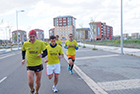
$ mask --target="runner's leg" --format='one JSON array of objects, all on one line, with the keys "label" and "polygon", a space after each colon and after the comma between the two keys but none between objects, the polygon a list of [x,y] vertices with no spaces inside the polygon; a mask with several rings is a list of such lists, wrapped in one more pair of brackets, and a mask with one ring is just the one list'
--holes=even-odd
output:
[{"label": "runner's leg", "polygon": [[38,71],[40,72],[35,72],[36,76],[36,92],[37,94],[40,87],[41,83],[41,79],[42,71]]},{"label": "runner's leg", "polygon": [[32,92],[34,90],[33,86],[34,88],[34,71],[32,71],[28,70],[27,73],[28,79],[28,83],[31,90]]},{"label": "runner's leg", "polygon": [[54,80],[54,86],[56,86],[58,82],[58,78],[59,74],[55,74],[54,77],[55,75]]}]

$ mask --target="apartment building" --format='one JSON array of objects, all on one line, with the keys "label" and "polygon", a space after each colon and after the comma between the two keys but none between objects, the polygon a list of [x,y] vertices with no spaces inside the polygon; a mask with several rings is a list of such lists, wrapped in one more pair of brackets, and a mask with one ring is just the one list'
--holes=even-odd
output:
[{"label": "apartment building", "polygon": [[[26,31],[22,30],[18,30],[18,42],[21,43],[25,42],[27,40],[27,36]],[[12,32],[12,41],[13,43],[17,43],[17,30],[13,31]]]},{"label": "apartment building", "polygon": [[123,39],[128,39],[129,35],[128,37],[128,33],[124,33],[126,34],[123,34]]},{"label": "apartment building", "polygon": [[[91,35],[91,39],[95,38],[96,40],[102,40],[100,39],[105,40],[110,40],[108,39],[112,40],[113,34],[113,27],[111,26],[106,25],[106,23],[98,22],[91,22],[89,23],[90,27]],[[94,34],[93,32],[94,30]],[[95,34],[95,37],[94,36]]]},{"label": "apartment building", "polygon": [[139,37],[139,33],[131,33],[131,38],[134,39],[138,39]]},{"label": "apartment building", "polygon": [[51,28],[50,30],[49,28],[49,36],[54,35],[55,35],[54,31],[55,33],[55,28]]},{"label": "apartment building", "polygon": [[90,38],[90,28],[77,28],[76,31],[76,40],[81,40],[81,41],[85,40],[89,40]]},{"label": "apartment building", "polygon": [[67,40],[68,38],[68,36],[71,32],[74,36],[75,38],[76,26],[76,18],[75,18],[72,16],[59,16],[54,18],[53,19],[55,30],[54,31],[54,35],[59,35],[60,40]]},{"label": "apartment building", "polygon": [[37,35],[37,39],[40,40],[44,41],[44,31],[40,29],[33,29],[35,30]]}]

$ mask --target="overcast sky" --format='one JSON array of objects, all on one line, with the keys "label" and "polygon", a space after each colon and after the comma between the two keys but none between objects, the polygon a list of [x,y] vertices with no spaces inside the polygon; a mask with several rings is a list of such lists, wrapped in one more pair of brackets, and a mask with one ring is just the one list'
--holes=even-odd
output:
[{"label": "overcast sky", "polygon": [[[17,29],[16,24],[16,10],[20,10],[24,9],[26,11],[24,12],[18,12],[18,28],[22,30],[28,31],[32,29],[37,29],[35,28],[43,29],[45,32],[45,38],[48,37],[48,32],[47,32],[49,29],[54,27],[53,24],[53,18],[59,16],[71,15],[72,16],[76,18],[76,27],[79,28],[81,23],[85,28],[89,28],[89,23],[92,18],[95,21],[106,22],[106,24],[113,27],[113,35],[120,35],[121,29],[121,4],[121,0],[0,0],[0,21],[4,20],[3,21],[3,25],[5,25],[9,24],[9,26],[11,26],[12,31]],[[132,32],[140,33],[140,4],[139,0],[123,0],[123,29],[124,33],[134,33]],[[9,37],[8,32],[6,37],[4,30],[0,30],[0,39],[4,39]]]}]

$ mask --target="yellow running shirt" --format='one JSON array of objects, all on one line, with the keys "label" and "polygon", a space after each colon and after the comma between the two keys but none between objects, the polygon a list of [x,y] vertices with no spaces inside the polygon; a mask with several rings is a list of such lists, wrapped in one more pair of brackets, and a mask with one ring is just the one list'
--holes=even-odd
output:
[{"label": "yellow running shirt", "polygon": [[46,45],[48,55],[47,56],[47,60],[48,60],[47,64],[50,65],[58,64],[59,62],[59,58],[58,57],[60,52],[61,56],[63,53],[62,47],[60,45],[56,45],[56,47],[54,47],[54,48],[49,45],[47,47]]},{"label": "yellow running shirt", "polygon": [[75,47],[72,46],[73,43],[77,48],[78,46],[78,45],[76,41],[74,40],[70,41],[68,40],[66,41],[64,46],[68,46],[69,44],[69,48],[67,50],[67,55],[75,55],[76,54],[75,49],[76,51]]},{"label": "yellow running shirt", "polygon": [[45,45],[47,46],[49,43],[48,42],[44,42]]},{"label": "yellow running shirt", "polygon": [[62,46],[62,44],[61,40],[56,40],[57,45],[59,45],[59,42]]},{"label": "yellow running shirt", "polygon": [[22,49],[22,51],[26,51],[27,67],[28,66],[37,66],[41,64],[42,64],[42,58],[38,57],[36,57],[39,53],[40,55],[42,50],[43,52],[46,48],[45,44],[40,40],[35,40],[35,42],[34,43],[30,43],[29,41],[24,42]]}]

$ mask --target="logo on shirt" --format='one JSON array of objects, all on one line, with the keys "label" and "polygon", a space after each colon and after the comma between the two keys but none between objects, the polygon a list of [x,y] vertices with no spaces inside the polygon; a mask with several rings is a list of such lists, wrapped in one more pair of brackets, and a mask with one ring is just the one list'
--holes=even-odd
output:
[{"label": "logo on shirt", "polygon": [[29,51],[30,54],[34,54],[38,53],[38,51]]},{"label": "logo on shirt", "polygon": [[39,47],[36,47],[36,49],[39,49]]},{"label": "logo on shirt", "polygon": [[27,49],[30,50],[30,48]]},{"label": "logo on shirt", "polygon": [[50,53],[50,55],[57,55],[57,53]]}]

